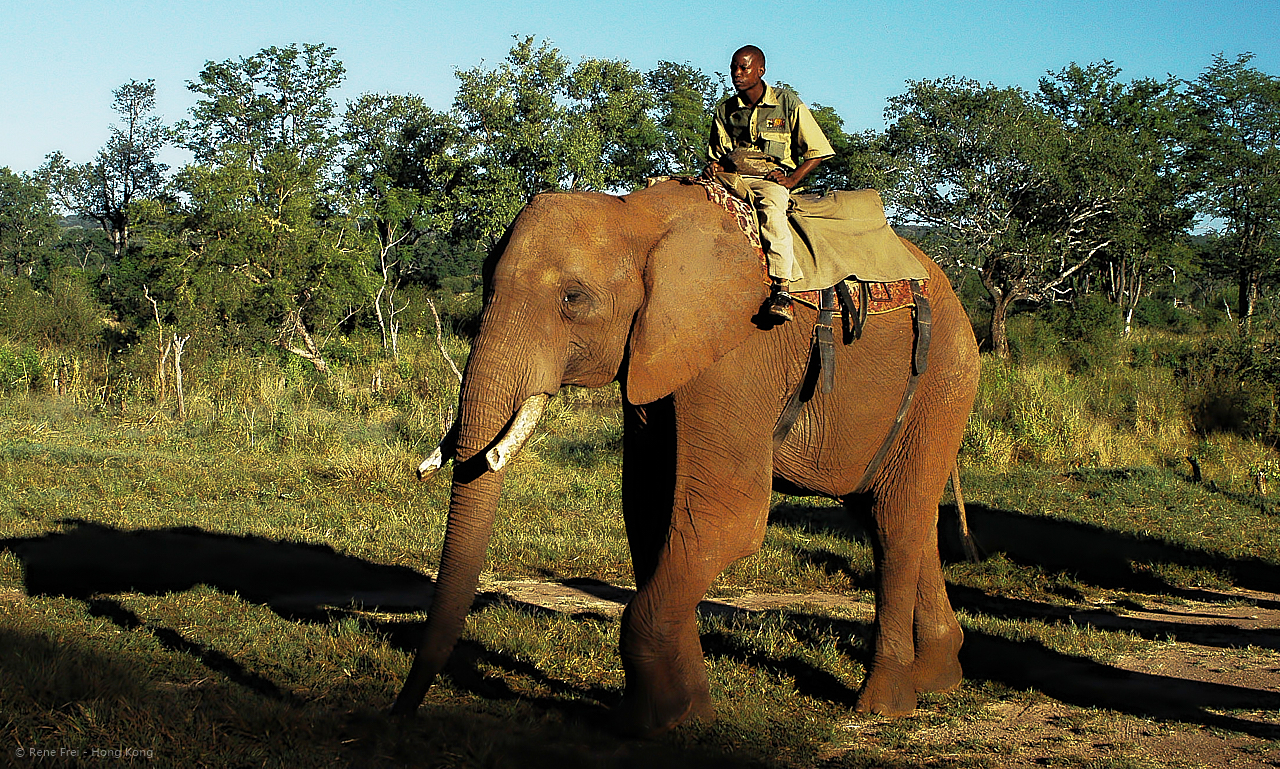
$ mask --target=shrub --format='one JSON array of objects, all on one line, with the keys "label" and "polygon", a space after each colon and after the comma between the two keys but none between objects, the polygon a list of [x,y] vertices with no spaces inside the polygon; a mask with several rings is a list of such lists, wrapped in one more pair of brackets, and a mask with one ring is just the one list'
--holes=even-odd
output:
[{"label": "shrub", "polygon": [[50,272],[39,291],[23,279],[11,280],[0,293],[0,328],[9,338],[37,344],[72,347],[82,349],[92,346],[100,339],[105,325],[105,311],[95,300],[83,272],[70,269],[58,269]]},{"label": "shrub", "polygon": [[1068,311],[1060,315],[1058,323],[1063,341],[1063,352],[1067,362],[1073,371],[1079,372],[1101,367],[1113,367],[1118,359],[1122,318],[1119,308],[1105,297],[1099,294],[1088,294],[1075,300]]},{"label": "shrub", "polygon": [[9,393],[41,389],[44,379],[44,370],[38,350],[30,346],[13,347],[5,345],[0,347],[0,392]]}]

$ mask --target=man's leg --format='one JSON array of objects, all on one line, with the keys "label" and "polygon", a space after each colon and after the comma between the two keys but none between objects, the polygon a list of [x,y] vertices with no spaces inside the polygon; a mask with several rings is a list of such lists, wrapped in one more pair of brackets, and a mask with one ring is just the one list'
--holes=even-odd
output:
[{"label": "man's leg", "polygon": [[792,237],[787,220],[787,213],[790,201],[790,191],[782,185],[767,180],[754,178],[746,180],[755,195],[755,203],[760,220],[761,234],[770,275],[773,280],[773,289],[764,309],[769,313],[784,320],[790,320],[793,316],[787,284],[802,277],[795,259]]}]

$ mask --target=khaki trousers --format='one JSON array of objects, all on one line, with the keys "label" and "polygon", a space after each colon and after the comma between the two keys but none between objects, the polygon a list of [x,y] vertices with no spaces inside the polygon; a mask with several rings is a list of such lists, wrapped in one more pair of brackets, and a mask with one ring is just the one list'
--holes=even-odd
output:
[{"label": "khaki trousers", "polygon": [[790,190],[780,184],[758,177],[743,176],[742,180],[753,193],[754,202],[760,221],[761,234],[770,276],[789,282],[803,277],[795,259],[792,236],[788,223],[787,214],[790,201]]}]

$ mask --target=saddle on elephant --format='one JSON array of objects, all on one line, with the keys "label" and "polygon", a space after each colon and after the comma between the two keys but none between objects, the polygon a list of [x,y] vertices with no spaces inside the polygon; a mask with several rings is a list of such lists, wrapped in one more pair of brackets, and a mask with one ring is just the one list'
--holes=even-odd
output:
[{"label": "saddle on elephant", "polygon": [[[789,286],[792,298],[818,310],[814,323],[810,366],[804,382],[791,393],[774,433],[774,448],[784,441],[806,403],[819,385],[825,394],[833,389],[835,372],[835,316],[841,316],[845,345],[861,337],[867,317],[911,308],[916,339],[910,364],[910,375],[894,426],[868,469],[868,479],[885,457],[913,400],[919,380],[927,367],[932,313],[928,298],[927,267],[909,251],[888,223],[879,193],[875,190],[835,191],[820,195],[792,194],[788,218],[794,239],[796,260],[804,276]],[[680,181],[702,185],[710,199],[732,214],[761,259],[762,280],[768,285],[770,279],[750,190],[737,174],[721,172],[713,179],[693,178]]]},{"label": "saddle on elephant", "polygon": [[[927,296],[927,272],[924,265],[905,247],[888,222],[880,195],[875,189],[832,191],[822,195],[793,193],[788,217],[795,245],[795,255],[804,277],[790,284],[790,294],[803,304],[819,309],[821,291],[843,283],[852,288],[853,307],[863,317],[911,307],[915,302],[910,283],[917,280]],[[737,173],[718,173],[715,179],[679,178],[682,182],[702,185],[710,199],[731,214],[761,258],[762,280],[767,284],[769,280],[755,207],[751,203],[750,192]],[[669,178],[650,179],[650,184]]]}]

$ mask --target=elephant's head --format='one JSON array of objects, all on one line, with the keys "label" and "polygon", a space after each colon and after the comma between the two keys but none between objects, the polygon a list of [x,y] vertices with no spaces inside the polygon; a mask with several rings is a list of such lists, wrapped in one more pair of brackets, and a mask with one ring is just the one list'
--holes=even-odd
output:
[{"label": "elephant's head", "polygon": [[766,294],[761,264],[731,217],[709,202],[700,187],[667,183],[624,197],[582,193],[551,193],[538,196],[522,211],[485,266],[485,304],[480,329],[465,371],[456,423],[437,453],[421,469],[430,470],[452,457],[455,463],[449,516],[435,595],[421,647],[394,710],[412,713],[446,660],[464,624],[484,560],[506,464],[530,434],[546,401],[563,383],[595,387],[620,379],[628,402],[639,405],[662,398],[683,386],[757,329],[750,319]]}]

